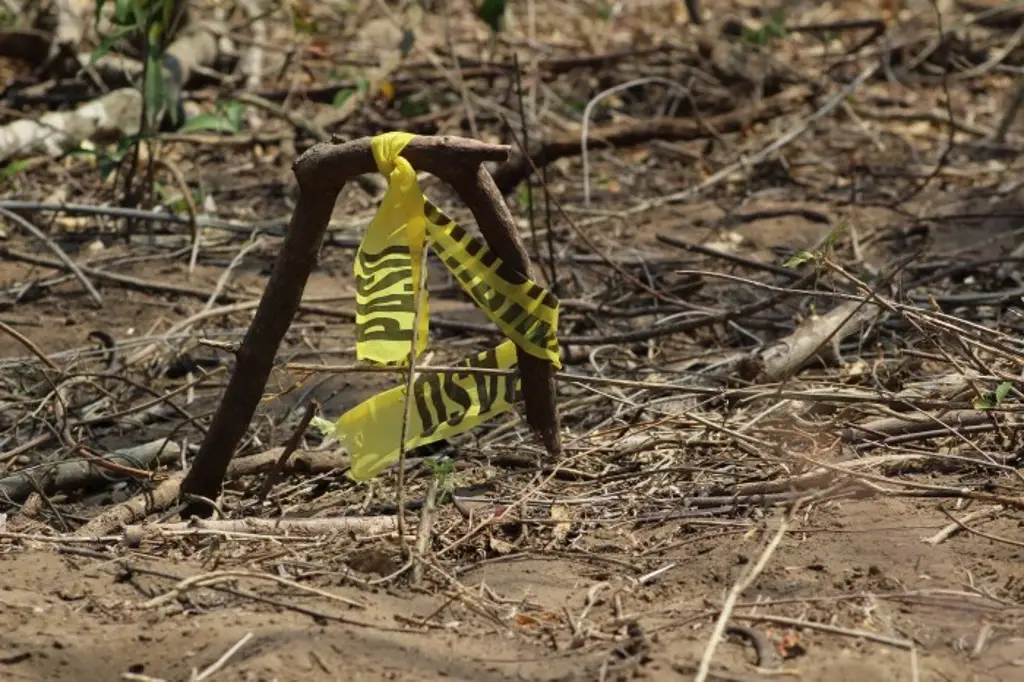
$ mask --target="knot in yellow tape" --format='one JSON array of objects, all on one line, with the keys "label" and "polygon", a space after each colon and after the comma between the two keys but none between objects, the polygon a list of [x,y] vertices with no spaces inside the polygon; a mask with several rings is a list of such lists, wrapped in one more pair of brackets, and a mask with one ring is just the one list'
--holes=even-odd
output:
[{"label": "knot in yellow tape", "polygon": [[[418,357],[427,346],[429,308],[426,287],[420,284],[427,243],[472,301],[510,340],[458,363],[454,371],[419,373],[413,380],[411,395],[406,395],[406,386],[399,386],[371,397],[342,415],[334,424],[319,418],[313,424],[326,434],[334,435],[344,443],[351,457],[350,477],[360,481],[372,478],[398,459],[403,451],[457,435],[510,409],[522,396],[521,382],[517,374],[518,349],[562,367],[557,337],[559,306],[558,298],[492,252],[487,244],[457,225],[421,193],[414,167],[400,154],[415,135],[393,131],[372,138],[371,145],[376,167],[388,180],[387,191],[358,248],[354,267],[356,283],[356,358],[380,364],[407,364],[411,353]],[[406,434],[405,443],[398,442],[402,431]]]},{"label": "knot in yellow tape", "polygon": [[396,189],[401,192],[407,192],[412,186],[416,179],[415,172],[410,163],[400,155],[403,149],[415,136],[410,133],[398,132],[392,132],[376,136],[371,139],[371,148],[378,171],[392,182],[396,183]]}]

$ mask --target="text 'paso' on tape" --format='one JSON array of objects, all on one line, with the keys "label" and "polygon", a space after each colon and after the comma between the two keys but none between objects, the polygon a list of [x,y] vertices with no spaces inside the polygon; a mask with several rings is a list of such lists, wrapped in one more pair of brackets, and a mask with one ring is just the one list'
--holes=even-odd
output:
[{"label": "text 'paso' on tape", "polygon": [[406,133],[389,133],[372,138],[371,145],[378,169],[387,179],[387,190],[379,208],[369,225],[357,251],[354,269],[356,284],[356,354],[358,359],[389,365],[407,363],[412,342],[416,309],[415,300],[419,299],[419,320],[417,326],[417,357],[427,347],[429,312],[426,290],[419,287],[422,258],[425,236],[425,222],[421,193],[415,170],[400,154],[413,135]]}]

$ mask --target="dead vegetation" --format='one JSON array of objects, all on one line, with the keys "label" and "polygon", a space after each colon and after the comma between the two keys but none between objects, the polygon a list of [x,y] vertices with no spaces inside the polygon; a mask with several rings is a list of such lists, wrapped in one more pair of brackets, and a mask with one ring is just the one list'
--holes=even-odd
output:
[{"label": "dead vegetation", "polygon": [[[0,195],[0,498],[3,504],[0,678],[37,680],[612,679],[1013,680],[1024,668],[1021,437],[1024,285],[1018,78],[1024,61],[1024,12],[1014,2],[704,3],[701,26],[689,20],[696,2],[513,2],[497,33],[466,2],[190,3],[158,45],[126,29],[123,44],[93,60],[112,25],[95,26],[92,4],[65,0],[48,10],[8,0],[0,32]],[[555,374],[562,454],[554,457],[518,414],[407,455],[401,477],[394,467],[367,485],[346,479],[347,455],[306,428],[316,409],[332,418],[402,378],[354,364],[352,257],[382,189],[379,175],[352,182],[302,161],[390,129],[467,138],[499,155],[486,162],[537,278],[560,297],[563,370]],[[430,262],[431,345],[417,372],[437,371],[498,340],[497,333],[438,262]],[[509,215],[500,204],[491,215],[455,190],[474,170],[447,160],[422,181],[425,193],[461,224],[485,235]],[[138,80],[159,70],[170,95],[152,100]],[[276,299],[267,277],[290,288]],[[214,469],[191,468],[201,451]]]}]

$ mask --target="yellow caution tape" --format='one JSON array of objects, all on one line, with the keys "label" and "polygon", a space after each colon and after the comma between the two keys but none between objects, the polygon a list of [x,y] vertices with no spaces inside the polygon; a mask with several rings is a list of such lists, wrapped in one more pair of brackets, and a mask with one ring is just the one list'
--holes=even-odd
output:
[{"label": "yellow caution tape", "polygon": [[[406,428],[405,450],[435,442],[464,432],[510,409],[519,396],[521,390],[519,377],[515,374],[477,374],[470,372],[426,373],[417,375],[413,383],[413,398]],[[351,458],[349,476],[358,482],[373,478],[400,458],[399,440],[407,386],[403,385],[380,393],[346,412],[333,425],[319,418],[314,425],[326,433],[336,436],[346,448]],[[511,340],[462,361],[456,367],[510,370],[516,367],[516,346]]]},{"label": "yellow caution tape", "polygon": [[382,364],[407,364],[411,346],[415,314],[415,299],[419,299],[419,322],[417,326],[417,357],[425,349],[428,339],[429,312],[426,290],[419,287],[425,229],[422,196],[414,169],[400,154],[413,134],[394,132],[374,137],[371,142],[378,170],[388,178],[388,187],[379,209],[369,225],[357,252],[355,262],[356,296],[356,358]]},{"label": "yellow caution tape", "polygon": [[[427,346],[429,319],[426,287],[419,286],[423,250],[427,242],[477,305],[510,340],[458,363],[461,368],[515,369],[518,347],[561,368],[557,334],[559,303],[551,293],[505,263],[484,244],[455,223],[422,194],[413,167],[400,154],[414,135],[394,132],[372,138],[372,150],[379,171],[388,178],[388,190],[357,251],[355,265],[356,289],[357,358],[381,364],[407,364],[415,325],[418,357]],[[399,443],[406,400],[406,386],[399,386],[372,397],[343,414],[334,424],[317,417],[314,426],[340,439],[351,455],[351,478],[361,481],[371,479],[399,458],[402,451],[455,436],[510,409],[521,393],[519,376],[457,372],[448,374],[426,373],[415,377],[404,445]],[[416,322],[416,300],[420,319]]]},{"label": "yellow caution tape", "polygon": [[556,333],[558,324],[559,302],[551,293],[506,264],[484,244],[455,223],[430,201],[424,198],[427,234],[430,246],[477,305],[501,330],[505,336],[532,355],[549,361],[557,368],[562,368]]}]

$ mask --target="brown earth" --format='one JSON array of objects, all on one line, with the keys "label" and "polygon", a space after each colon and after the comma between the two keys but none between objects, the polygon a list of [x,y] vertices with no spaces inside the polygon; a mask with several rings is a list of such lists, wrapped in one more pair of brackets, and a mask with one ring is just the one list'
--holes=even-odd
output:
[{"label": "brown earth", "polygon": [[[90,682],[120,679],[128,671],[168,680],[185,680],[193,669],[203,670],[244,637],[252,636],[214,680],[376,680],[380,679],[531,680],[593,679],[621,646],[608,637],[632,621],[641,625],[645,656],[628,674],[651,680],[687,679],[701,655],[711,630],[714,607],[749,562],[756,560],[767,535],[756,523],[717,524],[693,522],[638,532],[609,528],[583,542],[593,549],[570,558],[533,553],[466,567],[458,576],[465,602],[406,588],[369,590],[347,585],[342,577],[321,576],[310,583],[364,604],[362,609],[338,607],[319,597],[289,597],[297,604],[362,623],[357,626],[281,611],[257,602],[197,592],[163,606],[144,608],[146,600],[168,592],[172,583],[126,570],[124,565],[158,570],[183,578],[212,570],[192,559],[130,553],[124,564],[61,553],[43,543],[28,541],[4,550],[0,594],[4,679]],[[825,505],[787,535],[766,572],[742,597],[743,615],[781,616],[824,624],[835,631],[795,628],[786,624],[742,619],[792,656],[772,672],[811,681],[862,680],[1021,680],[1024,652],[1019,602],[1024,585],[1024,550],[962,533],[934,546],[922,542],[945,524],[932,505],[874,498]],[[725,671],[714,679],[755,679],[754,651],[746,639],[729,637],[715,660]],[[484,585],[506,604],[495,619],[469,606]],[[237,556],[216,566],[275,571],[275,561]],[[570,617],[580,631],[601,634],[575,650],[565,620]],[[1017,523],[998,521],[985,526],[988,533],[1012,537],[1021,531]],[[911,651],[865,637],[888,637],[914,643]],[[281,596],[282,590],[248,581],[256,594]],[[646,585],[636,583],[645,573],[670,566]],[[321,549],[326,552],[344,540],[329,540]],[[426,618],[430,629],[410,625]]]},{"label": "brown earth", "polygon": [[[549,64],[524,85],[545,112],[533,125],[534,140],[579,135],[584,104],[607,87],[654,73],[685,83],[692,100],[646,86],[596,109],[593,125],[604,131],[696,105],[706,118],[743,110],[788,89],[813,91],[770,120],[666,142],[653,139],[590,152],[592,205],[584,207],[579,153],[549,163],[547,186],[559,203],[534,239],[522,190],[506,197],[532,254],[559,254],[563,333],[594,339],[570,345],[566,370],[598,377],[663,382],[661,387],[559,384],[566,454],[554,462],[513,414],[451,444],[455,501],[438,507],[427,551],[404,573],[397,532],[360,527],[352,517],[395,518],[396,475],[358,486],[337,470],[289,469],[263,502],[256,498],[267,467],[230,475],[218,505],[228,519],[327,520],[334,530],[313,535],[178,528],[173,499],[132,518],[163,531],[114,528],[96,539],[75,531],[180,475],[182,460],[163,461],[144,482],[99,477],[69,489],[49,480],[49,465],[82,456],[76,444],[103,454],[165,436],[195,447],[216,406],[253,311],[219,307],[258,300],[282,243],[273,229],[232,270],[211,316],[168,338],[171,327],[200,312],[250,235],[216,232],[190,273],[188,226],[145,221],[130,244],[114,219],[23,211],[80,263],[122,278],[90,276],[105,298],[100,309],[60,266],[38,265],[53,253],[9,221],[0,222],[0,321],[29,341],[0,331],[0,485],[23,471],[35,476],[32,495],[0,505],[0,682],[447,680],[693,680],[705,652],[715,647],[708,680],[1024,682],[1024,495],[1020,481],[1021,295],[1020,123],[1001,150],[988,146],[1023,61],[1015,23],[975,23],[970,13],[993,3],[937,2],[949,40],[938,50],[935,9],[930,2],[705,3],[712,27],[694,30],[682,2],[570,3],[537,0],[535,29],[517,2],[514,23],[494,39],[466,2],[453,2],[450,17],[428,13],[417,37],[423,50],[445,57],[442,70],[417,51],[395,71],[395,99],[372,98],[330,131],[351,138],[397,129],[463,135],[511,144],[520,131],[504,122],[519,106],[508,74],[466,77],[471,98],[448,77],[512,59]],[[268,453],[287,440],[311,397],[332,417],[396,382],[382,373],[301,374],[285,362],[353,363],[353,240],[374,212],[373,200],[350,186],[336,204],[334,230],[304,293],[321,310],[297,315],[237,459]],[[779,385],[713,367],[794,337],[796,323],[861,290],[825,266],[807,288],[745,318],[711,321],[679,333],[614,345],[601,337],[652,328],[666,318],[739,309],[793,283],[777,266],[799,250],[817,251],[842,226],[832,258],[889,302],[925,301],[921,317],[902,309],[844,341],[841,364],[814,363]],[[191,190],[216,199],[215,215],[248,223],[288,216],[296,196],[289,164],[313,141],[301,122],[250,108],[268,143],[237,136],[166,141],[165,154],[182,169]],[[279,23],[268,40],[300,47],[295,55],[271,48],[264,94],[310,119],[337,111],[313,89],[358,75],[402,36],[381,9],[412,3],[293,3],[320,33]],[[0,198],[117,205],[120,190],[87,159],[34,157],[30,168],[0,176]],[[89,373],[64,410],[77,418],[102,397],[107,415],[134,414],[154,393],[184,412],[143,424],[93,421],[63,432],[55,393],[60,381]],[[845,438],[849,425],[895,415],[932,419],[941,432],[917,440]],[[433,261],[431,307],[439,322],[485,324],[485,319]],[[431,331],[435,365],[494,344],[495,333],[435,325]],[[968,429],[944,421],[1003,381],[1014,385],[989,421]],[[881,54],[899,74],[870,78],[832,114],[815,119],[817,108]],[[721,642],[711,635],[731,591],[764,555],[765,569],[736,599]],[[418,512],[430,474],[414,451],[406,496]],[[189,114],[233,93],[230,83],[199,82]],[[32,78],[36,66],[0,53],[4,87]],[[154,354],[118,369],[92,332],[109,333],[122,360],[156,342]],[[698,186],[732,163],[735,171],[682,203],[657,204],[664,194]],[[473,224],[445,188],[425,179],[425,191],[462,223]],[[872,28],[844,29],[842,21],[878,17],[885,36],[856,48]],[[798,124],[807,131],[766,159],[748,160]],[[44,110],[37,102],[0,108],[0,124]],[[721,21],[728,12],[749,28],[738,45]],[[779,8],[787,9],[785,38],[765,38]],[[460,64],[447,59],[447,20],[453,27]],[[564,65],[590,54],[613,54],[596,66]],[[311,459],[322,453],[312,433],[301,447]],[[704,252],[666,245],[665,238],[703,245]],[[185,358],[207,364],[166,372]],[[249,36],[249,24],[238,15],[234,33]],[[47,374],[35,351],[60,369]],[[961,125],[949,138],[948,113]]]}]

